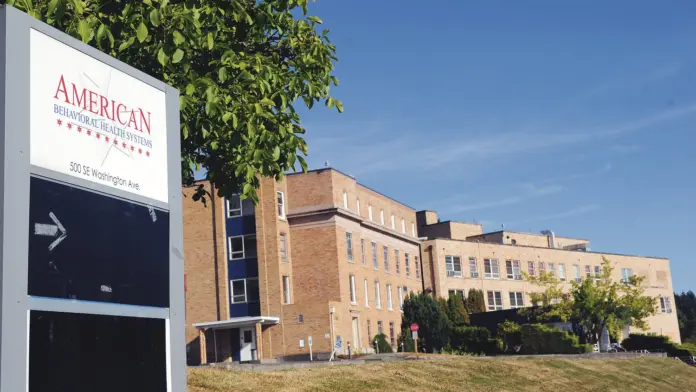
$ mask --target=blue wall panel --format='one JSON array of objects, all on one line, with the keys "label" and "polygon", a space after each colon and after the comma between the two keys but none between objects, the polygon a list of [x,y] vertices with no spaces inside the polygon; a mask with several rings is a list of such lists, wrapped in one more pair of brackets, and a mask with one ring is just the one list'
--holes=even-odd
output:
[{"label": "blue wall panel", "polygon": [[258,277],[258,263],[256,258],[250,258],[248,259],[240,259],[236,260],[228,261],[228,274],[229,280],[241,279],[251,277]]},{"label": "blue wall panel", "polygon": [[260,302],[255,302],[251,303],[230,304],[230,318],[240,317],[255,316],[260,316]]}]

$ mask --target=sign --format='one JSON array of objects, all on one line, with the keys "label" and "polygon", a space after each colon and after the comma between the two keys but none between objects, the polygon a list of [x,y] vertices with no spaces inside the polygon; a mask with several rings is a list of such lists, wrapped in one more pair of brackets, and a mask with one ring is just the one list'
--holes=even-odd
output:
[{"label": "sign", "polygon": [[167,134],[165,93],[94,58],[32,28],[30,34],[30,164],[38,167],[167,203],[168,199]]},{"label": "sign", "polygon": [[410,328],[412,332],[418,332],[419,328],[418,324],[414,323],[412,324],[411,324]]},{"label": "sign", "polygon": [[340,348],[342,345],[342,340],[340,336],[337,336],[336,343],[334,347],[336,349]]},{"label": "sign", "polygon": [[412,338],[413,340],[417,340],[418,338],[418,332],[416,331],[412,331]]},{"label": "sign", "polygon": [[308,343],[310,347],[313,345],[312,336],[308,336]]}]

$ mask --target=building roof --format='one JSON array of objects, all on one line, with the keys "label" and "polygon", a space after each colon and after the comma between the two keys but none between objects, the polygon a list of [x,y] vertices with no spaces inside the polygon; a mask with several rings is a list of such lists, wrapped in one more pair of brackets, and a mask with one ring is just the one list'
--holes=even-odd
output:
[{"label": "building roof", "polygon": [[[489,235],[505,233],[513,233],[518,234],[538,236],[542,237],[546,237],[546,235],[534,233],[514,231],[508,230],[500,230],[496,231],[483,233],[479,235],[473,236],[472,237],[484,236]],[[590,240],[581,238],[574,237],[570,237],[558,235],[555,235],[556,238],[561,238],[577,240],[590,242]]]},{"label": "building roof", "polygon": [[193,325],[195,328],[204,329],[210,328],[215,329],[225,329],[248,326],[252,326],[258,323],[266,325],[274,325],[279,323],[279,317],[263,316],[249,316],[245,317],[238,317],[219,321],[195,323]]}]

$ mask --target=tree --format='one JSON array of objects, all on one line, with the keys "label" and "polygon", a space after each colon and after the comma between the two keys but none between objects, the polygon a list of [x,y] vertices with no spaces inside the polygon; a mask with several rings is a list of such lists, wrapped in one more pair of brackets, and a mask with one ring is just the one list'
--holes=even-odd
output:
[{"label": "tree", "polygon": [[394,352],[390,344],[387,339],[387,336],[383,333],[382,333],[375,335],[375,337],[371,341],[374,347],[374,342],[377,342],[378,353],[390,353]]},{"label": "tree", "polygon": [[453,326],[453,327],[467,325],[470,323],[469,316],[464,304],[464,300],[460,294],[449,295],[449,297],[447,300],[447,315]]},{"label": "tree", "polygon": [[482,290],[470,289],[467,296],[466,301],[466,308],[469,313],[480,313],[486,311],[486,307],[484,299],[484,295]]},{"label": "tree", "polygon": [[410,325],[414,323],[419,324],[419,347],[438,350],[445,346],[449,341],[450,323],[444,311],[434,298],[424,293],[418,294],[410,294],[405,300],[403,305],[402,324],[402,336],[406,333],[410,333]]},{"label": "tree", "polygon": [[696,343],[696,296],[693,291],[690,291],[679,294],[674,293],[675,303],[679,325],[681,338],[683,342],[691,342]]},{"label": "tree", "polygon": [[[310,110],[319,100],[342,113],[342,103],[329,95],[330,85],[338,86],[338,79],[333,74],[336,48],[328,39],[328,30],[316,31],[322,22],[317,16],[308,16],[308,0],[152,0],[130,1],[94,0],[7,0],[6,2],[136,68],[175,87],[180,91],[182,175],[183,185],[194,185],[194,172],[202,168],[222,196],[239,192],[257,202],[258,175],[279,179],[298,162],[302,170],[306,170],[307,145],[301,136],[305,131],[293,104],[300,99]],[[195,198],[205,200],[203,187],[199,186]]]},{"label": "tree", "polygon": [[[606,327],[611,336],[618,336],[623,328],[628,325],[643,329],[648,328],[645,319],[656,313],[656,298],[644,295],[643,283],[646,277],[631,276],[627,282],[614,282],[611,277],[614,269],[610,260],[603,256],[602,271],[599,277],[588,277],[579,282],[571,282],[572,286],[569,292],[564,292],[556,279],[544,273],[540,277],[526,276],[533,284],[545,287],[545,291],[529,293],[532,305],[536,307],[536,316],[540,319],[550,319],[555,318],[565,321],[573,321],[579,326],[585,342],[590,343],[598,343],[602,332]],[[534,311],[528,309],[524,312]]]}]

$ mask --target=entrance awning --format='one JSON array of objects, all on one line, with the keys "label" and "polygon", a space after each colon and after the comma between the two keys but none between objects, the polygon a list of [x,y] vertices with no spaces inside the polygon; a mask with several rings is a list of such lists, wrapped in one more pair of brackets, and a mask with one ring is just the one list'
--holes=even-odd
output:
[{"label": "entrance awning", "polygon": [[232,318],[227,320],[208,322],[194,323],[193,326],[198,329],[226,329],[242,327],[253,326],[257,324],[266,325],[274,325],[279,324],[279,317],[263,316],[251,316],[249,317],[242,317]]}]

